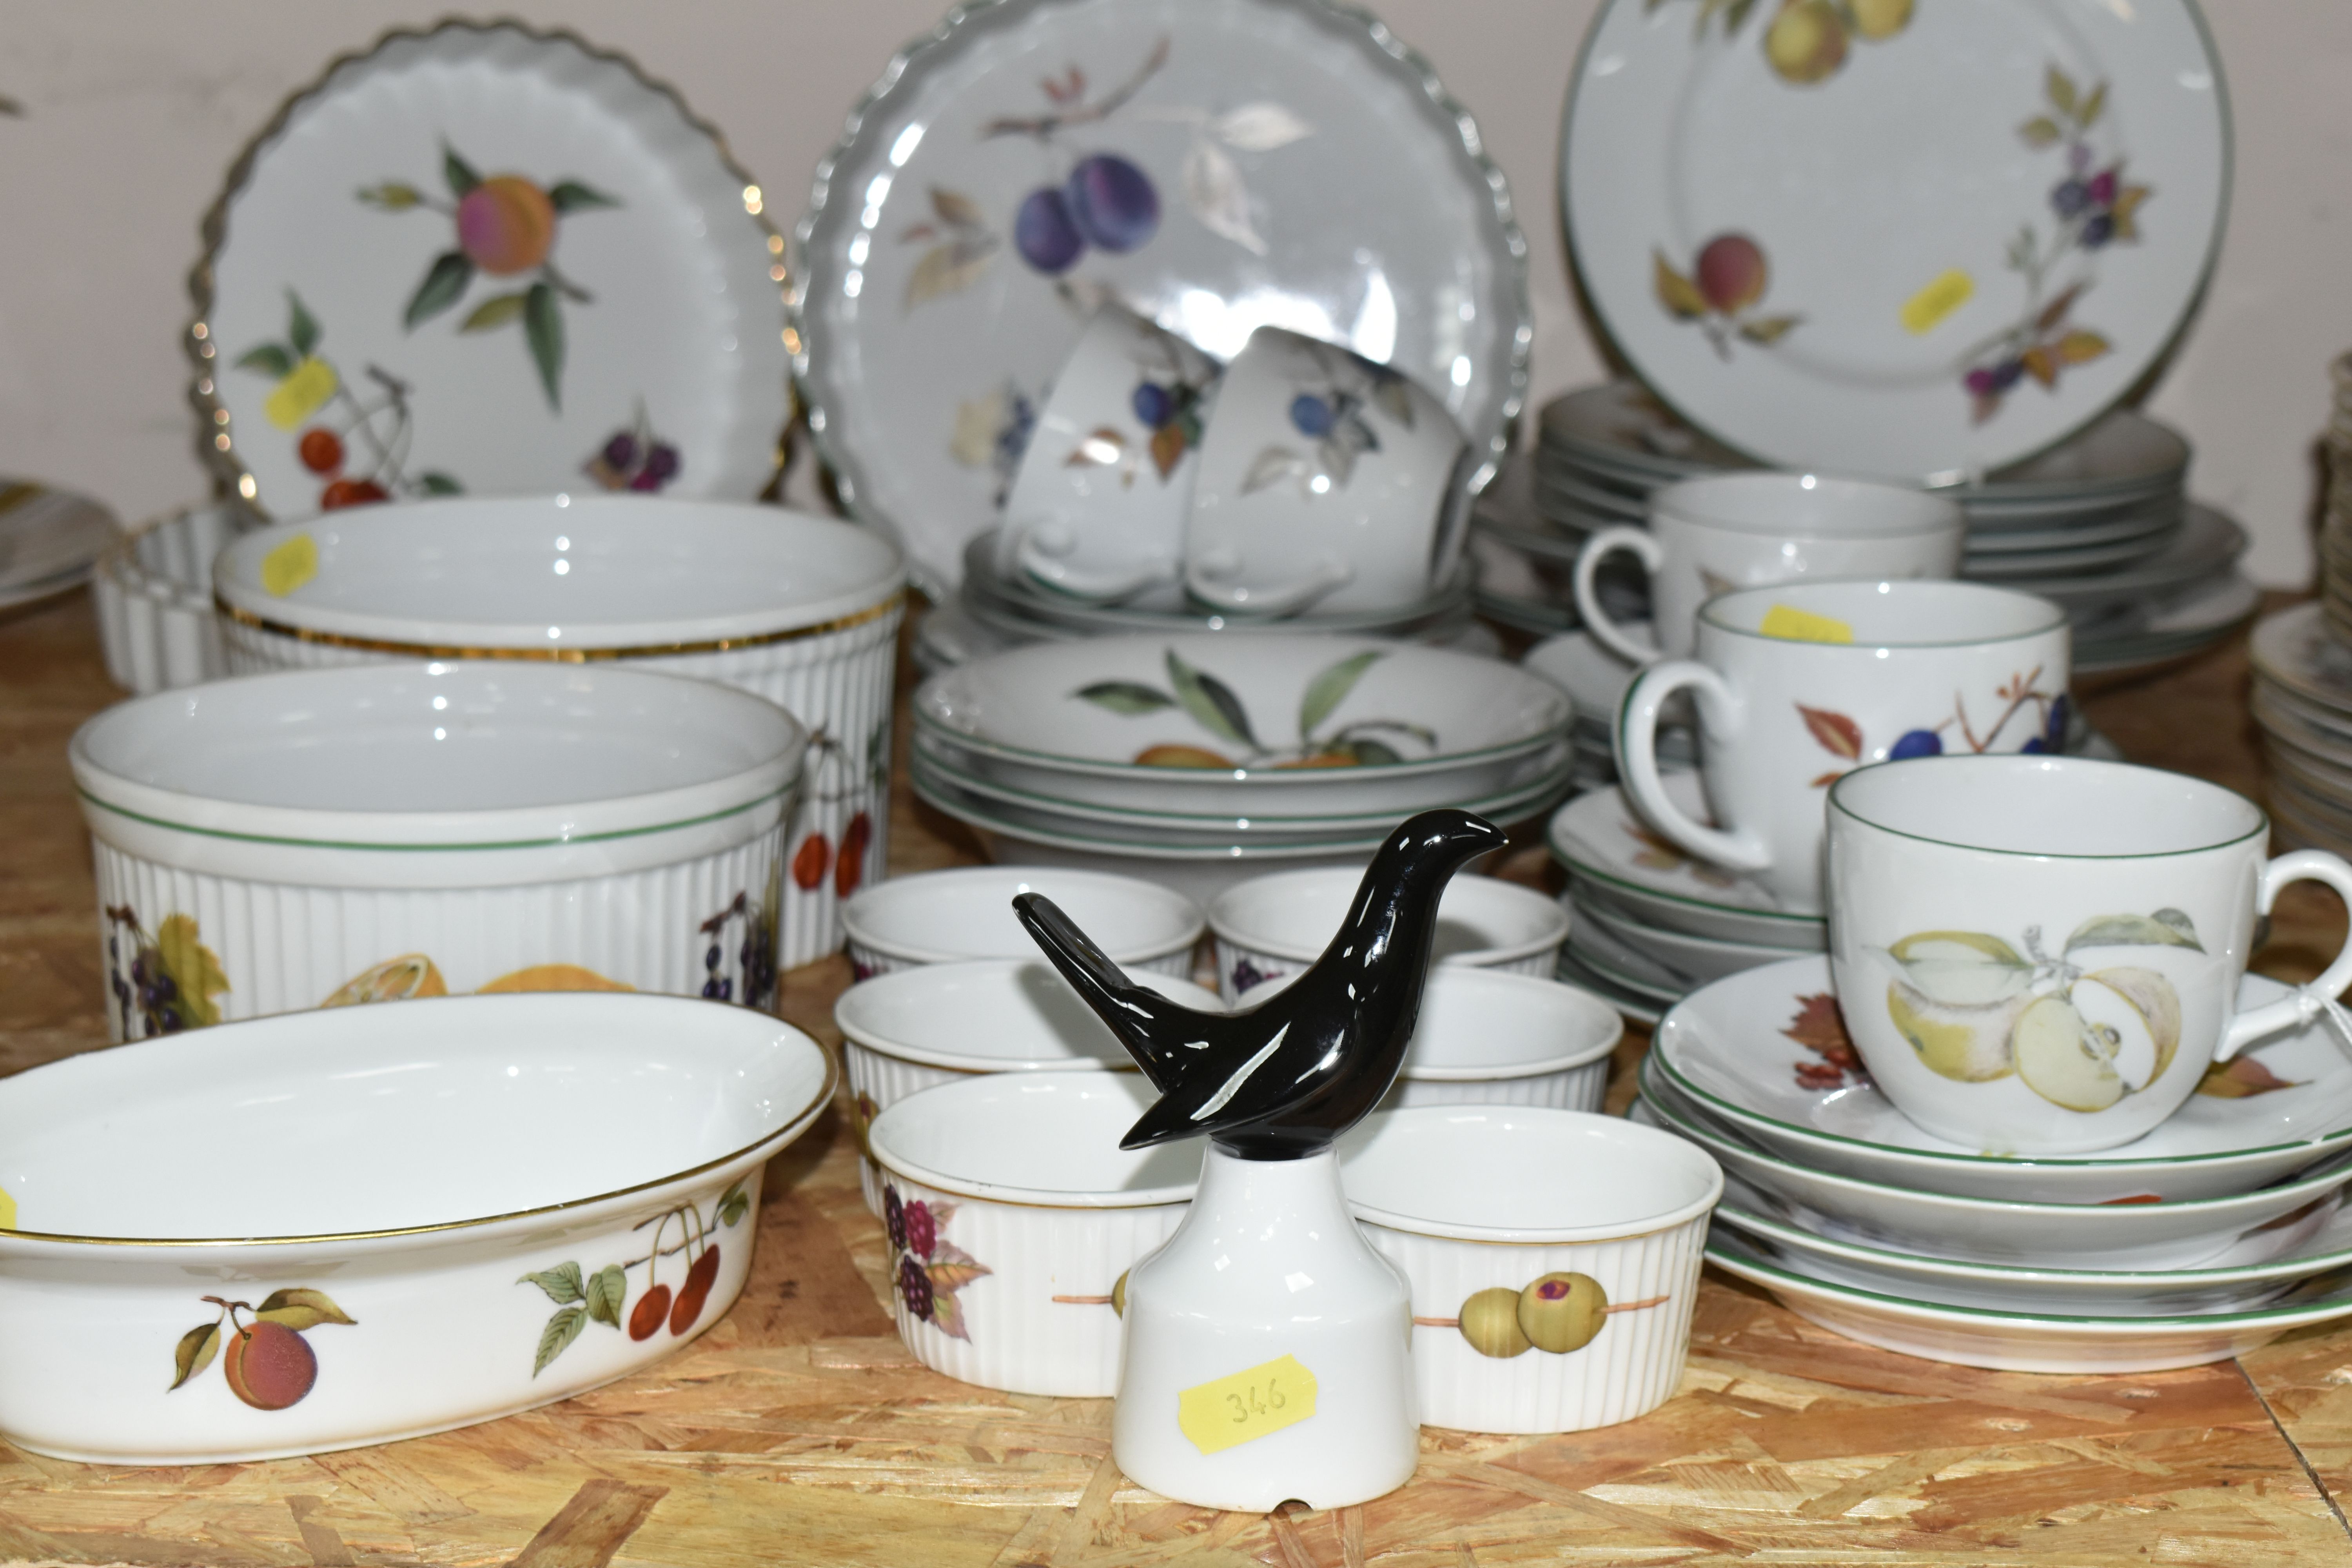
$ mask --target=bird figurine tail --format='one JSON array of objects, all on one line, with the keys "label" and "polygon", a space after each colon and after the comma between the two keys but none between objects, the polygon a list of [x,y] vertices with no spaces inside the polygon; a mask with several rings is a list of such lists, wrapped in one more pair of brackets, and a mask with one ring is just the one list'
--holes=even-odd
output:
[{"label": "bird figurine tail", "polygon": [[1213,1026],[1212,1018],[1134,984],[1061,909],[1041,894],[1024,891],[1013,899],[1015,914],[1051,962],[1110,1030],[1154,1085],[1165,1094],[1179,1084],[1182,1057],[1197,1050]]}]

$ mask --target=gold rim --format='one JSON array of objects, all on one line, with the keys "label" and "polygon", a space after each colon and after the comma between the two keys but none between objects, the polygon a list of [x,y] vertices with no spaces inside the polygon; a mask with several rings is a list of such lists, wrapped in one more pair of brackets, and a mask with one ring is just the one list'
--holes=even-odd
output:
[{"label": "gold rim", "polygon": [[544,662],[578,663],[734,651],[811,638],[862,626],[885,617],[904,607],[904,589],[863,610],[811,626],[746,637],[616,647],[464,647],[364,637],[310,629],[267,619],[232,605],[216,594],[214,601],[218,613],[229,621],[262,632],[306,643],[424,659],[452,660],[503,659]]}]

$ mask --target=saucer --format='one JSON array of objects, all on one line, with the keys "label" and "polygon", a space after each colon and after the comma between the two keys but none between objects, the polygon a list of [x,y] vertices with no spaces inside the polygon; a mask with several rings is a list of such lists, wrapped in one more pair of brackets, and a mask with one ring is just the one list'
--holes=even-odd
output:
[{"label": "saucer", "polygon": [[1618,984],[1614,980],[1579,959],[1574,951],[1564,947],[1557,961],[1554,979],[1601,997],[1628,1019],[1654,1027],[1664,1015],[1665,1005]]},{"label": "saucer", "polygon": [[[1547,837],[1551,854],[1573,874],[1601,886],[1615,901],[1651,924],[1702,936],[1803,951],[1826,949],[1826,920],[1822,914],[1782,909],[1773,895],[1753,881],[1688,856],[1645,827],[1616,787],[1584,795],[1568,803],[1551,819]],[[1696,772],[1664,773],[1667,796],[1689,815],[1704,818],[1706,808]]]},{"label": "saucer", "polygon": [[[1640,1076],[1645,1103],[1660,1124],[1707,1148],[1731,1174],[1775,1196],[1813,1227],[1832,1237],[1961,1260],[2042,1268],[2180,1268],[2211,1260],[2256,1231],[2316,1201],[2333,1199],[2352,1173],[2352,1163],[2340,1157],[2314,1175],[2252,1193],[2190,1200],[2116,1205],[2050,1204],[1945,1194],[1818,1171],[1760,1151],[1696,1112],[1646,1063]],[[2291,1230],[2268,1231],[2271,1257],[2294,1245]]]},{"label": "saucer", "polygon": [[[1824,1057],[1800,1039],[1826,1026],[1843,1040],[1842,1025],[1819,1004],[1833,994],[1827,959],[1809,956],[1752,971],[1694,993],[1661,1025],[1652,1055],[1671,1090],[1769,1152],[1816,1170],[1957,1195],[2045,1203],[2102,1204],[2128,1199],[2194,1200],[2252,1191],[2352,1146],[2352,1067],[2320,1023],[2256,1044],[2221,1069],[2216,1083],[2242,1091],[2235,1098],[2200,1092],[2144,1138],[2096,1156],[2017,1158],[1975,1151],[1936,1138],[1911,1123],[1857,1070],[1843,1082],[1808,1088],[1803,1076],[1823,1077]],[[2287,986],[2250,974],[2242,982],[2241,1006],[2256,1006],[2289,994]]]},{"label": "saucer", "polygon": [[1788,949],[1703,937],[1655,927],[1598,901],[1578,900],[1575,908],[1580,918],[1674,972],[1703,984],[1762,966],[1782,963],[1789,958]]}]

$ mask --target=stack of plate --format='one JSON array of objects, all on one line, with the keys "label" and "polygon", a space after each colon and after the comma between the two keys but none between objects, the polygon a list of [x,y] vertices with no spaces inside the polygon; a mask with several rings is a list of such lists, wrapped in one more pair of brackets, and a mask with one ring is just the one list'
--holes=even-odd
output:
[{"label": "stack of plate", "polygon": [[73,588],[87,579],[96,559],[119,534],[112,515],[96,501],[32,481],[0,476],[0,611],[28,605]]},{"label": "stack of plate", "polygon": [[2333,395],[2328,428],[2325,437],[2327,482],[2321,541],[2321,587],[2328,620],[2336,636],[2352,642],[2352,353],[2337,358],[2331,367]]},{"label": "stack of plate", "polygon": [[996,860],[1076,866],[1140,876],[1205,901],[1228,884],[1270,870],[1328,863],[1360,866],[1402,817],[1437,805],[1463,806],[1506,825],[1540,816],[1568,790],[1570,701],[1551,684],[1485,658],[1372,638],[1234,632],[1042,643],[975,659],[927,679],[916,695],[912,783],[924,802],[973,827]]},{"label": "stack of plate", "polygon": [[[1576,752],[1575,785],[1580,794],[1617,783],[1613,742],[1615,719],[1621,701],[1637,669],[1581,630],[1554,636],[1528,649],[1520,658],[1521,667],[1559,686],[1570,697],[1576,714],[1571,732]],[[1687,712],[1687,700],[1680,695],[1669,699],[1668,721],[1660,723],[1655,748],[1662,765],[1686,769],[1696,765],[1696,742]],[[1643,622],[1632,622],[1632,636],[1645,636]],[[1685,713],[1678,721],[1671,717],[1677,710]]]},{"label": "stack of plate", "polygon": [[2250,642],[2253,672],[2251,711],[2263,734],[2270,772],[2269,802],[2273,821],[2284,838],[2300,845],[2352,854],[2352,648],[2335,635],[2324,605],[2315,603],[2298,605],[2264,619]]},{"label": "stack of plate", "polygon": [[[2338,1207],[2352,1170],[2352,1067],[2319,1025],[2273,1040],[2211,1073],[2181,1110],[2135,1143],[2085,1156],[1995,1158],[1922,1132],[1876,1090],[1845,1039],[1826,960],[1813,956],[1745,973],[1693,994],[1664,1017],[1642,1070],[1639,1114],[1707,1148],[1727,1174],[1706,1255],[1722,1268],[1769,1289],[1797,1313],[1846,1336],[1905,1353],[2005,1370],[2070,1373],[2147,1371],[2225,1359],[2301,1325],[2352,1315],[2352,1214]],[[2248,976],[2243,1005],[2255,1006],[2286,994],[2282,984]]]}]

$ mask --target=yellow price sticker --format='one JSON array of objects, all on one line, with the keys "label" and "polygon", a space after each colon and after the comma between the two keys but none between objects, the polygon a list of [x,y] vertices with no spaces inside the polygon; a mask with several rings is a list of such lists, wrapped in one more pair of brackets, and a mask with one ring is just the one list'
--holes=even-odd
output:
[{"label": "yellow price sticker", "polygon": [[1947,270],[1922,288],[1903,306],[1899,315],[1904,328],[1914,335],[1926,335],[1974,295],[1973,280],[1968,273],[1956,268]]},{"label": "yellow price sticker", "polygon": [[1848,623],[1781,605],[1775,605],[1767,612],[1759,628],[1762,635],[1777,638],[1835,644],[1851,644],[1853,639],[1851,626]]},{"label": "yellow price sticker", "polygon": [[340,382],[331,365],[316,358],[305,358],[282,380],[263,404],[265,415],[280,430],[291,430],[324,405],[336,394]]},{"label": "yellow price sticker", "polygon": [[260,566],[260,579],[265,591],[273,596],[285,596],[313,579],[318,572],[319,557],[316,542],[306,533],[298,534],[266,553]]},{"label": "yellow price sticker", "polygon": [[1178,1421],[1181,1431],[1205,1457],[1271,1434],[1307,1419],[1316,1413],[1317,1382],[1312,1373],[1289,1354],[1269,1362],[1180,1392]]}]

